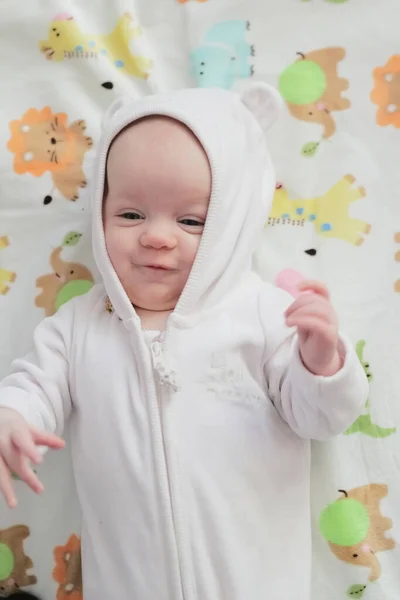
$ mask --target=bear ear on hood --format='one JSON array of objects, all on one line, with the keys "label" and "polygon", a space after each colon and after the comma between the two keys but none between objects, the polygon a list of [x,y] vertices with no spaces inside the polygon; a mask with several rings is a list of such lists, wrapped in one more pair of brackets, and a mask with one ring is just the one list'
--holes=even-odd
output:
[{"label": "bear ear on hood", "polygon": [[261,82],[253,82],[241,95],[241,99],[243,103],[252,113],[256,119],[264,133],[268,131],[270,127],[277,119],[281,111],[283,104],[282,98],[277,90],[268,84]]}]

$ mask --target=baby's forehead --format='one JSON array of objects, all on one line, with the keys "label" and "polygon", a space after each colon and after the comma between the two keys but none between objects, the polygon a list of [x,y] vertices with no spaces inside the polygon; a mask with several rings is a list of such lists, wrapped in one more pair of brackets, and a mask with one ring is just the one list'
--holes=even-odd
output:
[{"label": "baby's forehead", "polygon": [[115,147],[119,148],[126,144],[137,144],[156,141],[159,144],[172,138],[181,143],[196,143],[201,147],[201,143],[189,127],[180,121],[168,116],[160,115],[150,115],[132,122],[119,132],[111,144],[109,152]]},{"label": "baby's forehead", "polygon": [[114,139],[109,149],[106,170],[120,172],[125,166],[125,170],[137,170],[142,165],[153,165],[155,172],[158,168],[167,169],[171,171],[189,169],[192,173],[198,169],[209,169],[209,163],[207,154],[197,137],[186,125],[179,121],[169,117],[158,115],[152,115],[133,122],[123,129]]},{"label": "baby's forehead", "polygon": [[154,115],[136,121],[128,126],[116,137],[108,155],[107,168],[107,183],[115,190],[129,189],[131,195],[133,191],[142,198],[150,194],[161,195],[165,198],[169,194],[184,198],[209,196],[211,187],[211,171],[207,154],[193,132],[183,123],[168,117]]}]

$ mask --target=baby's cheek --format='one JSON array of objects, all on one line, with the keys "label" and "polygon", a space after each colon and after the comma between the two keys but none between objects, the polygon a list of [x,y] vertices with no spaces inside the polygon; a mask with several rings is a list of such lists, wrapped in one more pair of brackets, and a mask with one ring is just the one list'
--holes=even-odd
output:
[{"label": "baby's cheek", "polygon": [[190,245],[187,252],[188,262],[190,262],[190,266],[192,266],[196,257],[202,236],[198,235],[194,236],[193,234]]},{"label": "baby's cheek", "polygon": [[105,238],[107,251],[114,268],[117,272],[122,266],[124,261],[124,257],[128,256],[128,250],[126,237],[126,233],[122,231],[119,231],[113,228],[114,229],[105,229]]}]

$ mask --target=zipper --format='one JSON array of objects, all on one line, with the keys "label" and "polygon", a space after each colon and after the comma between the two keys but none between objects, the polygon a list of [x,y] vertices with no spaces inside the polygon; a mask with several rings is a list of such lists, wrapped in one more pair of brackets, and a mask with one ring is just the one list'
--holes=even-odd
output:
[{"label": "zipper", "polygon": [[[175,470],[172,465],[176,460],[173,454],[174,441],[169,440],[168,429],[165,425],[166,415],[164,409],[169,404],[171,392],[179,392],[179,384],[176,372],[171,367],[168,360],[168,350],[171,331],[167,324],[164,340],[154,340],[150,346],[150,366],[144,357],[148,355],[148,349],[142,337],[140,320],[126,296],[124,300],[125,306],[119,306],[124,311],[120,315],[126,324],[130,322],[140,340],[142,365],[146,373],[152,370],[153,390],[148,386],[150,409],[149,417],[153,435],[156,473],[159,484],[160,498],[165,520],[166,547],[170,547],[171,568],[176,569],[180,577],[179,583],[171,571],[171,584],[175,591],[174,600],[181,596],[183,600],[191,600],[195,599],[193,576],[188,575],[191,571],[189,558],[190,554],[188,544],[185,540],[184,526],[177,510],[173,507],[179,505],[179,483],[171,471]],[[140,118],[155,114],[163,115],[174,118],[188,126],[200,141],[205,150],[210,162],[213,180],[212,197],[219,193],[219,174],[214,157],[203,137],[189,121],[170,106],[163,105],[158,109],[133,111],[129,116],[121,119],[104,140],[99,155],[98,166],[95,176],[95,192],[93,211],[94,216],[93,223],[94,228],[93,237],[95,251],[99,252],[99,258],[107,267],[112,269],[105,242],[102,217],[102,203],[108,151],[112,141],[118,133],[131,123]],[[214,219],[216,210],[211,197],[209,212],[207,219],[208,226],[203,234],[196,258],[196,267],[191,273],[174,312],[179,313],[184,307],[196,283],[197,275],[193,271],[198,271],[203,263],[212,230],[211,223]],[[114,285],[121,286],[115,274],[111,273],[114,277]]]},{"label": "zipper", "polygon": [[160,418],[164,443],[164,450],[173,522],[179,562],[183,600],[191,600],[195,598],[193,577],[189,558],[190,552],[185,534],[185,529],[182,515],[181,496],[179,482],[179,463],[175,448],[175,442],[171,434],[172,428],[168,422],[168,406],[171,401],[171,396],[181,389],[176,372],[172,369],[168,358],[167,341],[171,334],[168,325],[164,335],[150,343],[150,350],[154,371],[158,381]]},{"label": "zipper", "polygon": [[164,436],[163,416],[161,404],[163,400],[163,390],[167,387],[165,383],[161,384],[161,376],[155,378],[154,359],[160,367],[162,363],[161,343],[158,339],[158,347],[157,342],[149,356],[148,347],[144,340],[140,325],[138,326],[132,319],[125,324],[133,337],[132,343],[139,366],[144,374],[146,395],[148,399],[147,404],[154,451],[154,464],[156,481],[159,497],[159,504],[164,537],[164,546],[166,555],[165,560],[167,572],[170,582],[171,600],[187,600],[183,592],[182,575],[179,554],[178,542],[176,536],[167,460]]},{"label": "zipper", "polygon": [[165,359],[162,346],[162,342],[160,340],[156,340],[150,343],[150,350],[154,371],[156,372],[160,386],[169,386],[175,393],[180,389],[177,381],[177,373],[170,367]]}]

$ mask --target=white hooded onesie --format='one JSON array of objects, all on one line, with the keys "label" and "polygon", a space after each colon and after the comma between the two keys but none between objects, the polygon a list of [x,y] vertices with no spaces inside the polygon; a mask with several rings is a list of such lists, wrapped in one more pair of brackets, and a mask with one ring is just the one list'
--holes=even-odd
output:
[{"label": "white hooded onesie", "polygon": [[[274,188],[274,177],[264,132],[278,111],[276,93],[265,85],[255,84],[243,96],[223,90],[197,89],[176,91],[135,100],[127,98],[116,101],[105,117],[103,135],[99,145],[93,189],[93,248],[103,283],[63,306],[54,316],[44,320],[35,331],[32,353],[13,363],[13,372],[0,385],[0,405],[18,410],[30,424],[62,435],[66,420],[70,418],[71,449],[82,516],[83,596],[89,600],[309,600],[311,557],[310,496],[310,439],[324,440],[345,430],[358,416],[368,396],[368,383],[352,347],[343,337],[344,367],[333,377],[321,378],[308,373],[300,360],[295,333],[284,325],[283,312],[293,299],[251,272],[251,256],[268,215]],[[212,172],[212,192],[206,224],[192,272],[164,333],[147,343],[139,320],[108,258],[102,224],[102,202],[107,153],[112,140],[126,125],[142,117],[155,114],[166,115],[184,123],[197,135],[208,156]]]}]

